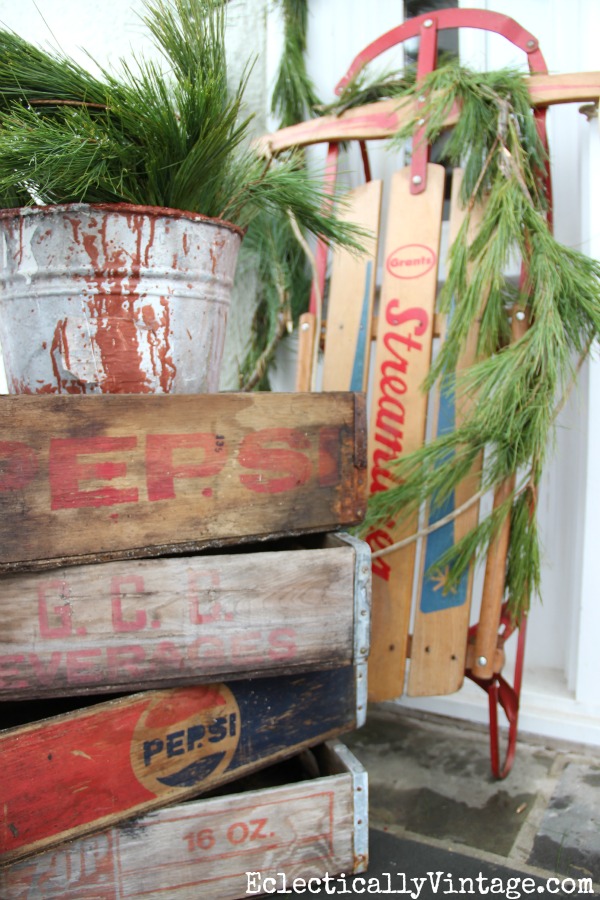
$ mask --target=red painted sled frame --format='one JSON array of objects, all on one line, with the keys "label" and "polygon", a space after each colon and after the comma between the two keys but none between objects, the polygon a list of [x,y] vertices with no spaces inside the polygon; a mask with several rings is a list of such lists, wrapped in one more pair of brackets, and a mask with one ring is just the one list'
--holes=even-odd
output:
[{"label": "red painted sled frame", "polygon": [[[417,71],[417,83],[436,68],[437,60],[437,37],[440,30],[455,28],[475,28],[499,34],[526,53],[529,69],[536,81],[543,82],[538,89],[542,96],[534,99],[536,124],[541,140],[547,150],[546,114],[548,103],[597,100],[600,93],[600,79],[597,72],[585,77],[569,76],[561,84],[545,86],[554,79],[547,75],[547,68],[536,38],[509,17],[485,10],[447,9],[413,18],[383,35],[357,55],[336,88],[337,95],[365,65],[390,48],[410,38],[420,37]],[[495,778],[504,778],[510,771],[515,757],[520,696],[525,646],[525,617],[519,626],[510,621],[503,600],[504,586],[497,590],[485,618],[470,629],[468,637],[471,652],[464,673],[488,693],[491,768]],[[389,138],[400,115],[380,101],[381,114],[369,119],[369,106],[350,112],[346,133],[343,124],[336,135],[335,123],[318,120],[282,130],[271,142],[267,136],[262,143],[268,153],[294,146],[328,141],[325,176],[325,187],[332,196],[337,173],[340,141],[354,138],[359,142],[366,181],[372,180],[365,139]],[[316,253],[316,275],[308,312],[301,321],[300,354],[317,339],[316,331],[320,315],[320,300],[324,293],[328,253],[326,243],[319,242]],[[422,193],[426,188],[430,148],[424,139],[424,128],[419,127],[414,135],[410,193]],[[493,660],[503,659],[504,643],[517,627],[518,635],[514,681],[512,687],[501,674]],[[502,708],[508,721],[508,738],[504,762],[500,762],[498,707]],[[548,218],[551,224],[551,190],[549,161],[543,174],[549,206]],[[297,390],[310,390],[306,366],[298,373]],[[506,558],[505,549],[502,558],[496,557],[497,565],[503,566]]]}]

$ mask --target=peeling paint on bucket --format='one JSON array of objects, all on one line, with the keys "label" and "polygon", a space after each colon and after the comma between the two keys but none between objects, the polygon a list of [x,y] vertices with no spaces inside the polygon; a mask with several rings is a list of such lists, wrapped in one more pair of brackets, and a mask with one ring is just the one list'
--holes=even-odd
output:
[{"label": "peeling paint on bucket", "polygon": [[217,391],[231,289],[242,232],[238,227],[192,213],[122,204],[108,205],[71,204],[60,206],[37,207],[0,211],[0,340],[11,393],[204,393]]}]

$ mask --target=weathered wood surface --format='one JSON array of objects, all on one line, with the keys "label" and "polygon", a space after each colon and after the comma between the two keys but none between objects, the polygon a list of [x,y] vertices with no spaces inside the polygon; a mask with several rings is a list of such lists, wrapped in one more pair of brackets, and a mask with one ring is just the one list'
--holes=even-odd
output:
[{"label": "weathered wood surface", "polygon": [[[377,140],[391,137],[414,116],[414,107],[411,101],[388,99],[364,106],[349,109],[340,115],[325,116],[284,128],[274,133],[263,136],[257,143],[257,147],[266,155],[276,154],[292,147],[332,141],[363,140]],[[533,108],[541,108],[551,105],[578,102],[597,102],[600,96],[600,72],[578,73],[529,76],[527,80]],[[452,127],[458,119],[458,108],[452,108],[444,123],[446,128]]]},{"label": "weathered wood surface", "polygon": [[250,538],[331,530],[361,521],[365,506],[364,398],[360,395],[213,394],[197,395],[4,396],[0,402],[0,571],[184,551]]},{"label": "weathered wood surface", "polygon": [[[411,172],[408,167],[392,175],[390,209],[385,240],[384,269],[381,294],[368,439],[369,467],[369,493],[374,494],[393,486],[394,478],[389,469],[390,462],[420,447],[425,439],[427,397],[422,388],[431,360],[445,176],[443,166],[427,164],[427,189],[421,194],[410,194]],[[373,561],[372,640],[369,668],[369,696],[374,701],[393,699],[403,692],[413,588],[413,577],[417,546],[413,543]],[[418,516],[414,515],[400,524],[391,519],[371,531],[365,538],[373,551],[384,549],[414,533],[418,528]]]},{"label": "weathered wood surface", "polygon": [[363,228],[373,235],[372,239],[363,242],[366,251],[360,255],[343,248],[333,250],[327,314],[327,329],[328,351],[323,360],[322,391],[341,390],[366,391],[368,386],[370,351],[370,335],[376,284],[378,234],[383,185],[381,181],[371,181],[354,189],[345,196],[346,205],[343,210],[343,218]]},{"label": "weathered wood surface", "polygon": [[365,870],[367,861],[364,847],[367,828],[367,773],[343,745],[336,743],[317,749],[322,762],[318,776],[300,782],[175,805],[91,837],[79,839],[25,861],[0,869],[0,896],[20,900],[120,900],[124,898],[147,898],[158,892],[172,900],[196,900],[203,896],[231,900],[247,896],[248,889],[264,885],[264,879],[277,876],[280,889],[285,877],[288,889],[295,878],[311,879],[343,872],[348,875]]},{"label": "weathered wood surface", "polygon": [[278,672],[285,673],[345,665],[360,657],[360,649],[368,645],[369,586],[360,569],[370,570],[368,545],[347,536],[331,535],[325,545],[310,550],[288,541],[273,550],[125,561],[64,568],[50,572],[0,576],[0,701],[150,688]]},{"label": "weathered wood surface", "polygon": [[[427,573],[444,552],[478,524],[479,504],[474,503],[453,521],[434,531],[422,541],[421,570],[417,585],[407,693],[412,696],[444,695],[458,691],[464,680],[467,644],[473,584],[473,566],[465,575],[455,592],[445,591],[444,577],[431,577]],[[451,431],[463,422],[474,400],[455,395],[453,383],[446,381],[443,392],[437,391],[438,400],[436,414],[437,434]],[[430,525],[469,501],[480,489],[481,458],[442,507],[429,512]],[[449,246],[453,245],[465,220],[466,210],[460,200],[463,172],[456,168],[453,173],[449,228]],[[475,362],[479,325],[476,321],[471,327],[466,345],[458,360],[457,374]],[[482,205],[476,204],[470,214],[468,239],[471,243],[477,233],[484,211]],[[482,308],[486,298],[481,297]]]},{"label": "weathered wood surface", "polygon": [[0,733],[0,756],[2,760],[2,821],[0,827],[0,863],[5,863],[57,845],[65,840],[93,833],[138,815],[199,794],[358,726],[364,719],[364,664],[308,674],[148,692],[117,699]]}]

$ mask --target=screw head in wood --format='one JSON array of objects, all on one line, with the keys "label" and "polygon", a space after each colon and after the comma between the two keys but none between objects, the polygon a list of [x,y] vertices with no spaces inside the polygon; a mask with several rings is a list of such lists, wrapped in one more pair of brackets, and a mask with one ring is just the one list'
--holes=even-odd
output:
[{"label": "screw head in wood", "polygon": [[482,655],[483,656],[478,657],[477,662],[479,666],[486,666],[488,661],[486,657]]},{"label": "screw head in wood", "polygon": [[429,28],[433,25],[433,21],[432,19],[428,19],[423,22],[424,27]]}]

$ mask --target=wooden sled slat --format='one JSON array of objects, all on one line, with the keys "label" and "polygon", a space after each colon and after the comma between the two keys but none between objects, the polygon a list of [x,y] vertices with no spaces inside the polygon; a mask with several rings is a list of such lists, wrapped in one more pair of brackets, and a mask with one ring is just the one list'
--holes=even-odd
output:
[{"label": "wooden sled slat", "polygon": [[[369,493],[385,490],[393,482],[387,467],[389,462],[421,446],[425,438],[426,397],[421,388],[430,366],[435,307],[445,176],[443,167],[429,163],[427,167],[427,189],[421,194],[411,194],[411,172],[407,167],[392,177],[379,314],[369,434]],[[399,697],[403,689],[416,549],[414,544],[373,561],[372,641],[369,668],[369,696],[374,702]],[[391,545],[417,530],[417,516],[399,526],[394,522],[385,523],[364,538],[374,551]]]},{"label": "wooden sled slat", "polygon": [[317,338],[317,316],[313,313],[307,312],[300,317],[299,324],[298,353],[298,365],[296,375],[295,391],[300,392],[307,392],[311,390],[312,386],[312,373],[313,367],[314,345]]},{"label": "wooden sled slat", "polygon": [[[478,520],[479,504],[475,503],[452,522],[435,531],[423,541],[421,568],[421,577],[418,582],[407,694],[411,696],[442,695],[458,691],[464,680],[469,620],[473,583],[473,569],[470,570],[454,593],[444,593],[443,576],[439,581],[426,576],[427,570],[443,552],[476,525]],[[467,413],[465,400],[456,401],[455,394],[437,390],[437,414],[438,432],[452,430],[463,421]],[[481,460],[473,468],[469,476],[459,485],[445,508],[436,510],[433,519],[438,519],[467,502],[479,489]],[[465,219],[466,212],[459,201],[463,172],[458,169],[453,172],[449,230],[449,247],[453,244]],[[458,361],[457,375],[475,361],[478,325],[471,328],[466,346]],[[468,239],[472,241],[484,211],[478,206],[472,211]]]},{"label": "wooden sled slat", "polygon": [[373,234],[373,240],[363,240],[366,252],[360,255],[343,249],[337,249],[332,256],[330,288],[327,317],[327,332],[328,348],[323,365],[323,391],[341,390],[366,391],[369,371],[371,328],[375,290],[377,259],[377,242],[382,192],[382,181],[371,181],[351,191],[346,197],[348,206],[343,212],[342,218],[361,226]]}]

